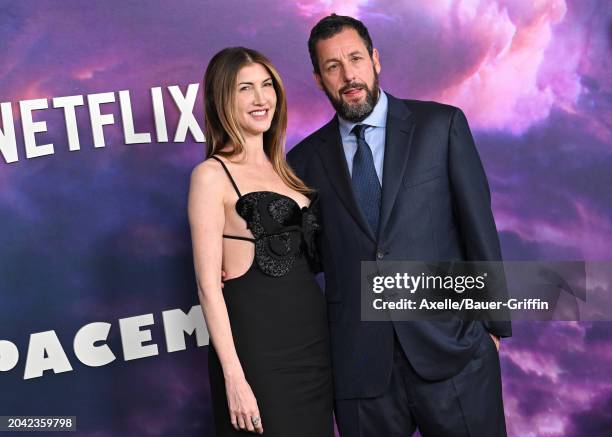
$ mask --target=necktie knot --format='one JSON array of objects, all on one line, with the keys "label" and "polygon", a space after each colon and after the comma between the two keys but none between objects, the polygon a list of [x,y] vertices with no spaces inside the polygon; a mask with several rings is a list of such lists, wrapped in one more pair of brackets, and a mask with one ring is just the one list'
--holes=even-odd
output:
[{"label": "necktie knot", "polygon": [[352,132],[358,139],[365,140],[365,130],[370,126],[363,124],[358,124],[353,127]]}]

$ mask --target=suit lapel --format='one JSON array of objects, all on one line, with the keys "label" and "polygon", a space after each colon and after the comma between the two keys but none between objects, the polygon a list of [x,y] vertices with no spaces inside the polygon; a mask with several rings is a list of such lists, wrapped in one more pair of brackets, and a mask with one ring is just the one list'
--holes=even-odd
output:
[{"label": "suit lapel", "polygon": [[349,171],[347,165],[339,129],[337,115],[328,124],[324,126],[319,135],[322,142],[319,147],[318,152],[328,177],[338,196],[345,207],[365,233],[376,243],[376,238],[372,231],[355,198]]},{"label": "suit lapel", "polygon": [[382,199],[381,211],[379,225],[379,236],[383,236],[385,227],[388,221],[401,185],[407,164],[415,124],[414,117],[410,111],[403,102],[387,93],[388,101],[388,108],[386,128],[385,149],[383,168]]}]

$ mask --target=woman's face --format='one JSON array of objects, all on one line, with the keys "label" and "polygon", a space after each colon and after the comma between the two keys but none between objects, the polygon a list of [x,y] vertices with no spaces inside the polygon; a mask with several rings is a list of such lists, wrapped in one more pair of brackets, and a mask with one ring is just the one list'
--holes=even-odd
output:
[{"label": "woman's face", "polygon": [[269,129],[274,115],[277,100],[272,78],[265,67],[257,63],[253,63],[240,69],[237,76],[235,107],[235,111],[238,122],[245,136],[253,136],[261,134]]}]

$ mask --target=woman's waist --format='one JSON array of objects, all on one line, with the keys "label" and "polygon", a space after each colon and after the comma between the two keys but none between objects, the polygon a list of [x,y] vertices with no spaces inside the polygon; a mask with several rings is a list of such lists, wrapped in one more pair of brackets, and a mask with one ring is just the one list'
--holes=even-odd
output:
[{"label": "woman's waist", "polygon": [[302,252],[283,259],[273,258],[266,254],[259,254],[256,252],[252,260],[250,267],[242,274],[235,275],[229,274],[230,278],[224,281],[226,286],[233,282],[242,282],[257,279],[264,281],[285,281],[308,280],[314,280],[315,275],[312,270],[309,260]]}]

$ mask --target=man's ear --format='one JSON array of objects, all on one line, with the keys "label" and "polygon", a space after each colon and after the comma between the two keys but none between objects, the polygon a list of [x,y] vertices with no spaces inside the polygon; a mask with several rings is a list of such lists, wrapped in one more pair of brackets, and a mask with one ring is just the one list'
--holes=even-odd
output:
[{"label": "man's ear", "polygon": [[322,79],[320,75],[316,72],[313,71],[313,78],[317,86],[320,90],[324,90],[322,83]]},{"label": "man's ear", "polygon": [[379,57],[379,53],[377,49],[375,48],[373,48],[372,58],[374,67],[377,74],[380,74],[381,68],[380,60]]}]

